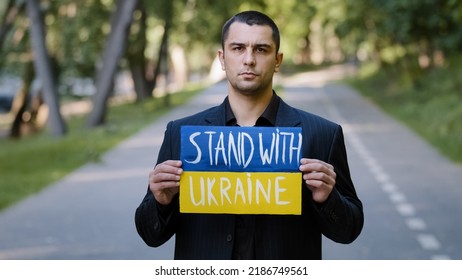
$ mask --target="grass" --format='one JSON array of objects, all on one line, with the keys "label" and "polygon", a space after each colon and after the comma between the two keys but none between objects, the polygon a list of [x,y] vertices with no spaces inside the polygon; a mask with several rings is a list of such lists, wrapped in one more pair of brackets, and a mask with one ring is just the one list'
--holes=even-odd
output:
[{"label": "grass", "polygon": [[367,97],[370,98],[388,113],[407,125],[414,130],[447,157],[457,163],[462,163],[462,56],[457,56],[449,59],[447,65],[427,71],[419,77],[411,80],[402,78],[407,76],[401,71],[394,69],[380,69],[380,71],[372,71],[365,75],[349,82]]},{"label": "grass", "polygon": [[170,95],[171,108],[166,107],[163,98],[154,98],[141,103],[129,103],[113,106],[108,110],[107,125],[91,129],[85,128],[85,116],[73,117],[67,120],[69,131],[64,137],[56,138],[45,132],[19,140],[6,139],[0,139],[0,210],[4,209],[23,198],[39,191],[50,184],[62,178],[67,174],[85,163],[99,160],[102,154],[137,131],[146,126],[173,107],[182,104],[197,93],[201,89],[197,88]]}]

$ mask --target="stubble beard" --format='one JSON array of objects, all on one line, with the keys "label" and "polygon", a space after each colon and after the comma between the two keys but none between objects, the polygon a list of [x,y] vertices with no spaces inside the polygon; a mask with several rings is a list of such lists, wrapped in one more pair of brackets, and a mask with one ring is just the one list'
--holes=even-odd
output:
[{"label": "stubble beard", "polygon": [[270,84],[268,83],[264,83],[253,81],[248,81],[242,80],[244,81],[238,81],[230,82],[231,86],[233,87],[234,91],[242,95],[247,96],[258,96],[264,94],[265,91]]}]

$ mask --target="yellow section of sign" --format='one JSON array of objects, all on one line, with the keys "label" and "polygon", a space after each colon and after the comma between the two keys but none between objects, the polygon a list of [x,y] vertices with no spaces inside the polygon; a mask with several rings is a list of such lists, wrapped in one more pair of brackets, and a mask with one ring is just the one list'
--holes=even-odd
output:
[{"label": "yellow section of sign", "polygon": [[190,172],[186,171],[181,175],[180,184],[180,212],[185,213],[238,214],[288,214],[301,215],[301,173],[267,172]]}]

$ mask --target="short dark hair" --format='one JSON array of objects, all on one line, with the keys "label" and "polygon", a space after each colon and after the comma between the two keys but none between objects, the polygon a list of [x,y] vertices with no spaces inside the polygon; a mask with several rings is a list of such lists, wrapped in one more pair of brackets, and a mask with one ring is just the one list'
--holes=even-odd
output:
[{"label": "short dark hair", "polygon": [[221,43],[224,51],[224,43],[229,33],[229,29],[231,25],[235,22],[239,22],[244,23],[248,25],[254,25],[254,24],[258,25],[267,26],[271,27],[273,40],[276,46],[276,54],[278,53],[280,45],[280,35],[279,30],[277,26],[273,20],[268,16],[260,12],[256,11],[245,11],[235,15],[231,18],[223,25]]}]

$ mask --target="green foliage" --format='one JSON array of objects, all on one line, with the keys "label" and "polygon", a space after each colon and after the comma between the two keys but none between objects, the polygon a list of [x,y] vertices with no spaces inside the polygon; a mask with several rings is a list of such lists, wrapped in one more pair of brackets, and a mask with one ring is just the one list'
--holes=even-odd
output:
[{"label": "green foliage", "polygon": [[244,0],[228,1],[197,0],[195,1],[189,1],[183,6],[177,6],[180,10],[175,15],[173,40],[183,46],[188,46],[187,49],[205,49],[210,54],[214,55],[219,45],[221,34],[221,28],[226,19],[227,19],[235,13],[239,11],[239,7]]},{"label": "green foliage", "polygon": [[374,73],[351,83],[364,94],[372,99],[389,113],[408,125],[430,142],[449,158],[457,162],[462,163],[462,115],[462,73],[462,55],[452,57],[446,67],[436,68],[424,73],[411,84],[404,82],[401,78],[403,72],[398,68],[382,68]]},{"label": "green foliage", "polygon": [[107,1],[83,0],[84,1],[62,0],[60,1],[52,1],[46,13],[47,31],[47,38],[50,54],[57,60],[60,67],[60,74],[63,76],[73,76],[90,77],[94,76],[95,70],[95,62],[99,61],[106,37],[109,32],[109,21],[113,6]]},{"label": "green foliage", "polygon": [[[322,44],[326,48],[337,37],[341,40],[338,46],[344,53],[344,57],[356,56],[359,52],[361,59],[374,59],[381,62],[394,63],[406,56],[417,56],[423,54],[431,57],[436,50],[448,55],[460,52],[462,48],[462,6],[460,0],[335,0],[317,1],[291,0],[220,1],[208,0],[163,0],[141,1],[141,6],[148,19],[146,29],[140,27],[140,22],[136,20],[133,29],[135,34],[129,46],[132,53],[141,52],[138,46],[146,46],[144,51],[149,59],[158,59],[152,55],[160,42],[159,28],[167,23],[172,25],[171,46],[179,45],[188,50],[191,69],[199,69],[209,66],[219,46],[222,23],[235,13],[247,9],[257,9],[267,13],[278,22],[283,36],[282,49],[287,60],[308,62],[297,57],[308,55],[313,44]],[[60,0],[58,1],[43,1],[43,7],[46,15],[47,39],[50,52],[55,59],[62,76],[80,76],[93,77],[109,30],[111,17],[116,0]],[[7,38],[8,43],[2,55],[6,56],[7,66],[21,67],[21,61],[30,57],[27,39],[27,21],[23,14]],[[324,42],[314,42],[310,36],[315,22],[321,23]],[[144,45],[140,32],[145,32],[149,42]]]},{"label": "green foliage", "polygon": [[[437,49],[447,55],[460,52],[462,47],[462,30],[460,29],[461,19],[460,15],[461,5],[460,1],[448,0],[390,0],[386,1],[374,0],[347,0],[338,4],[344,7],[344,14],[340,17],[328,19],[337,22],[336,30],[339,37],[346,40],[347,46],[356,46],[356,50],[349,48],[348,51],[357,51],[358,48],[368,52],[368,56],[382,61],[395,62],[405,56],[416,56],[424,54],[431,57]],[[392,55],[389,50],[394,50]]]}]

